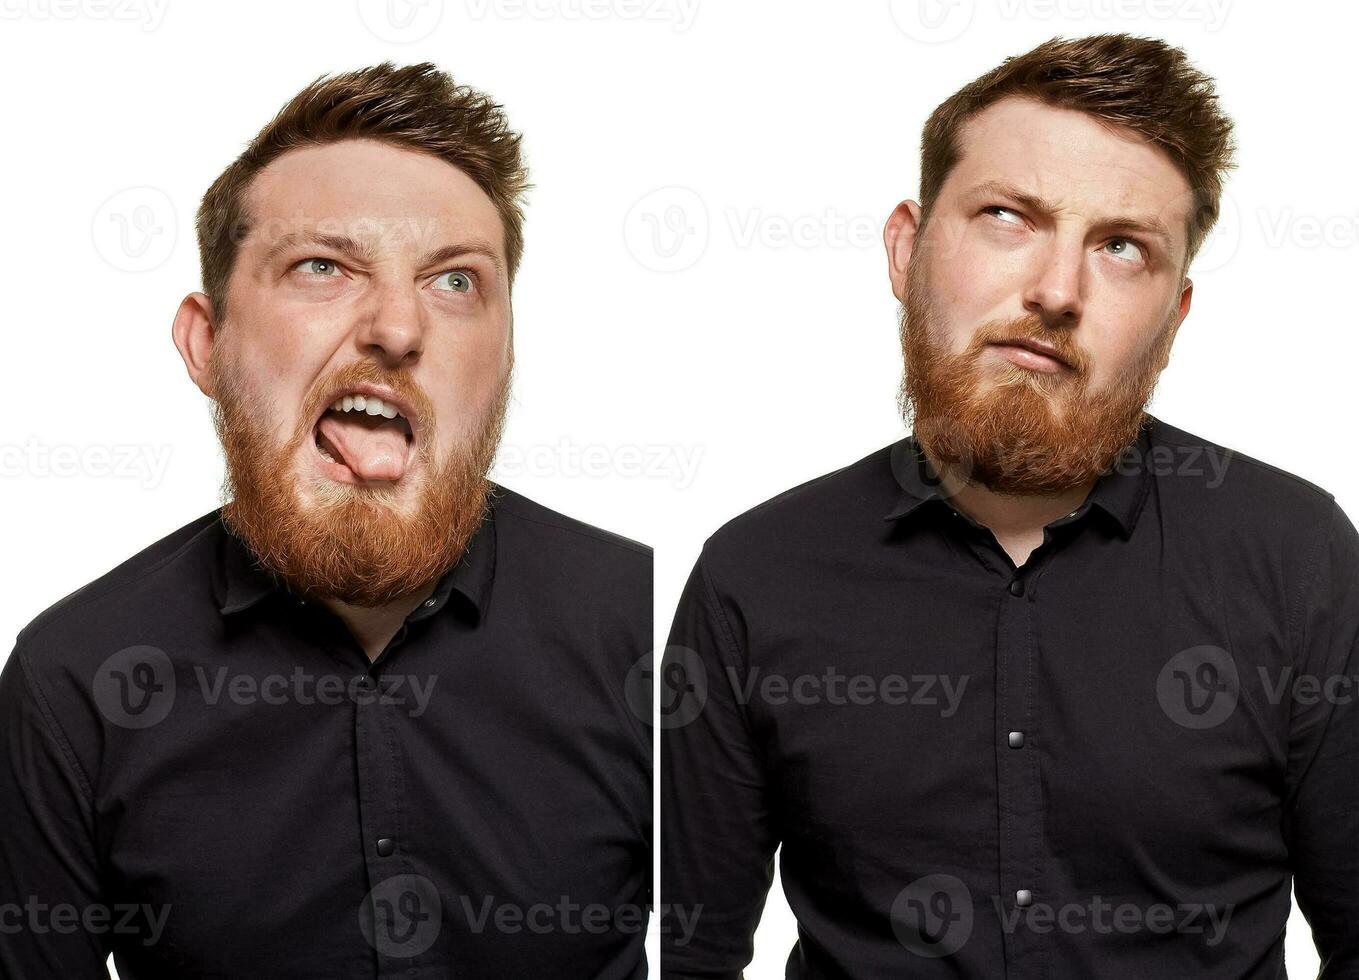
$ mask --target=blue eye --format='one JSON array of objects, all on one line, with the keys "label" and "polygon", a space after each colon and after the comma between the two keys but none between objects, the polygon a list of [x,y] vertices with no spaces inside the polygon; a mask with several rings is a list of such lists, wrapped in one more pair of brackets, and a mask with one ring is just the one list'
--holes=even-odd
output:
[{"label": "blue eye", "polygon": [[[296,268],[300,268],[313,274],[329,277],[338,272],[338,265],[332,260],[321,258],[308,258],[298,263]],[[312,265],[311,269],[305,268]]]},{"label": "blue eye", "polygon": [[[435,288],[441,291],[464,292],[470,292],[474,285],[472,275],[466,270],[454,270],[440,275],[435,280]],[[439,283],[446,281],[448,285],[440,288]]]},{"label": "blue eye", "polygon": [[1126,250],[1128,248],[1135,250],[1135,257],[1128,260],[1131,261],[1139,261],[1145,258],[1144,251],[1139,243],[1125,238],[1117,238],[1109,240],[1105,247],[1107,249],[1111,246],[1120,245],[1125,247],[1124,251],[1108,253],[1120,258],[1124,258],[1128,254]]}]

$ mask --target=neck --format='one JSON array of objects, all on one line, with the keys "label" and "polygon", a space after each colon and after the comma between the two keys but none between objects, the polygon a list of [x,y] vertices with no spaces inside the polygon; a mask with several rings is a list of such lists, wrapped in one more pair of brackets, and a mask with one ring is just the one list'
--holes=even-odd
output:
[{"label": "neck", "polygon": [[432,594],[437,583],[433,580],[416,592],[384,605],[373,607],[356,606],[333,597],[324,597],[320,600],[344,622],[349,631],[364,650],[370,662],[375,661],[401,627],[407,616]]},{"label": "neck", "polygon": [[958,510],[997,533],[1021,533],[1043,528],[1049,523],[1076,510],[1089,494],[1096,481],[1091,479],[1079,485],[1052,495],[1022,495],[998,494],[981,485],[967,483],[945,475],[941,481],[951,504]]}]

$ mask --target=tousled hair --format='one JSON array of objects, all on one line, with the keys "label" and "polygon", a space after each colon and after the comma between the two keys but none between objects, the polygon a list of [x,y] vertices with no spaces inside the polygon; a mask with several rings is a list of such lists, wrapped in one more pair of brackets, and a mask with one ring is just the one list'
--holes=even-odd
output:
[{"label": "tousled hair", "polygon": [[227,288],[238,250],[254,223],[246,195],[255,177],[274,160],[293,149],[353,139],[369,139],[431,154],[464,171],[492,201],[502,221],[509,278],[512,282],[523,252],[523,196],[530,186],[519,134],[511,130],[501,106],[480,91],[458,83],[430,62],[398,67],[390,61],[332,76],[320,76],[291,99],[214,181],[202,199],[196,218],[203,290],[211,301],[219,324],[227,318]]},{"label": "tousled hair", "polygon": [[1121,34],[1104,34],[1071,39],[1053,37],[1022,55],[1013,56],[957,91],[934,110],[923,129],[921,145],[920,195],[923,228],[947,178],[962,156],[959,135],[965,123],[984,109],[1007,97],[1028,97],[1052,106],[1085,112],[1110,125],[1128,128],[1167,153],[1185,178],[1193,196],[1187,227],[1188,247],[1184,262],[1186,268],[1219,217],[1223,178],[1234,166],[1233,122],[1220,110],[1212,79],[1192,66],[1183,51],[1158,39]]}]

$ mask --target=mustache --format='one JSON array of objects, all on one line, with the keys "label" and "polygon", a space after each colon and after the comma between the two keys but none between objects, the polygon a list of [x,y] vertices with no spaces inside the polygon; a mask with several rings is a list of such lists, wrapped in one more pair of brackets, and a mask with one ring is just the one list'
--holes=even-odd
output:
[{"label": "mustache", "polygon": [[1089,357],[1072,339],[1069,333],[1047,325],[1040,315],[1033,314],[1016,319],[988,321],[978,328],[964,355],[974,360],[988,345],[1023,340],[1029,340],[1051,347],[1056,357],[1064,362],[1080,375],[1088,374]]},{"label": "mustache", "polygon": [[408,372],[387,369],[371,361],[357,361],[339,368],[317,382],[305,398],[298,422],[299,431],[294,435],[299,439],[310,438],[312,427],[331,403],[335,392],[353,388],[366,384],[388,387],[411,408],[409,421],[413,431],[421,434],[420,442],[426,446],[431,442],[435,419],[432,401]]}]

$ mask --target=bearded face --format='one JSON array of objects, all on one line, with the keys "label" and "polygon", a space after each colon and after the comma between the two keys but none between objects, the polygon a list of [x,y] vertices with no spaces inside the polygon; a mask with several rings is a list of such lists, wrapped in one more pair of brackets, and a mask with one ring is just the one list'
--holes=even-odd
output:
[{"label": "bearded face", "polygon": [[[908,425],[936,467],[1001,495],[1048,495],[1087,484],[1114,465],[1120,453],[1135,440],[1173,336],[1177,317],[1169,317],[1152,343],[1124,372],[1098,391],[1091,388],[1092,361],[1065,329],[1047,327],[1038,315],[982,323],[962,353],[950,353],[943,341],[947,328],[930,293],[927,266],[923,254],[910,267],[901,318],[901,339],[905,369],[899,402]],[[1027,356],[1017,348],[1027,340],[1053,351],[1050,358]]]},{"label": "bearded face", "polygon": [[288,150],[256,174],[244,198],[244,222],[223,309],[201,292],[185,297],[175,322],[175,343],[197,385],[212,399],[214,423],[226,457],[223,520],[263,566],[296,594],[371,608],[412,599],[460,559],[488,507],[488,474],[503,427],[513,367],[513,328],[505,226],[495,202],[471,176],[439,156],[371,139],[348,139]]},{"label": "bearded face", "polygon": [[[489,483],[486,477],[499,443],[510,387],[508,371],[491,406],[473,426],[469,437],[439,459],[437,421],[428,399],[405,373],[383,369],[370,361],[355,362],[318,385],[300,416],[301,422],[286,443],[279,446],[260,420],[268,416],[222,358],[214,357],[209,368],[217,395],[212,416],[228,462],[223,515],[228,527],[249,545],[263,567],[280,578],[297,594],[331,596],[357,606],[380,606],[416,592],[458,560],[485,513]],[[391,391],[387,399],[366,398],[357,391]],[[298,467],[295,461],[315,453],[315,468]],[[350,472],[352,479],[334,479],[331,470]]]}]

